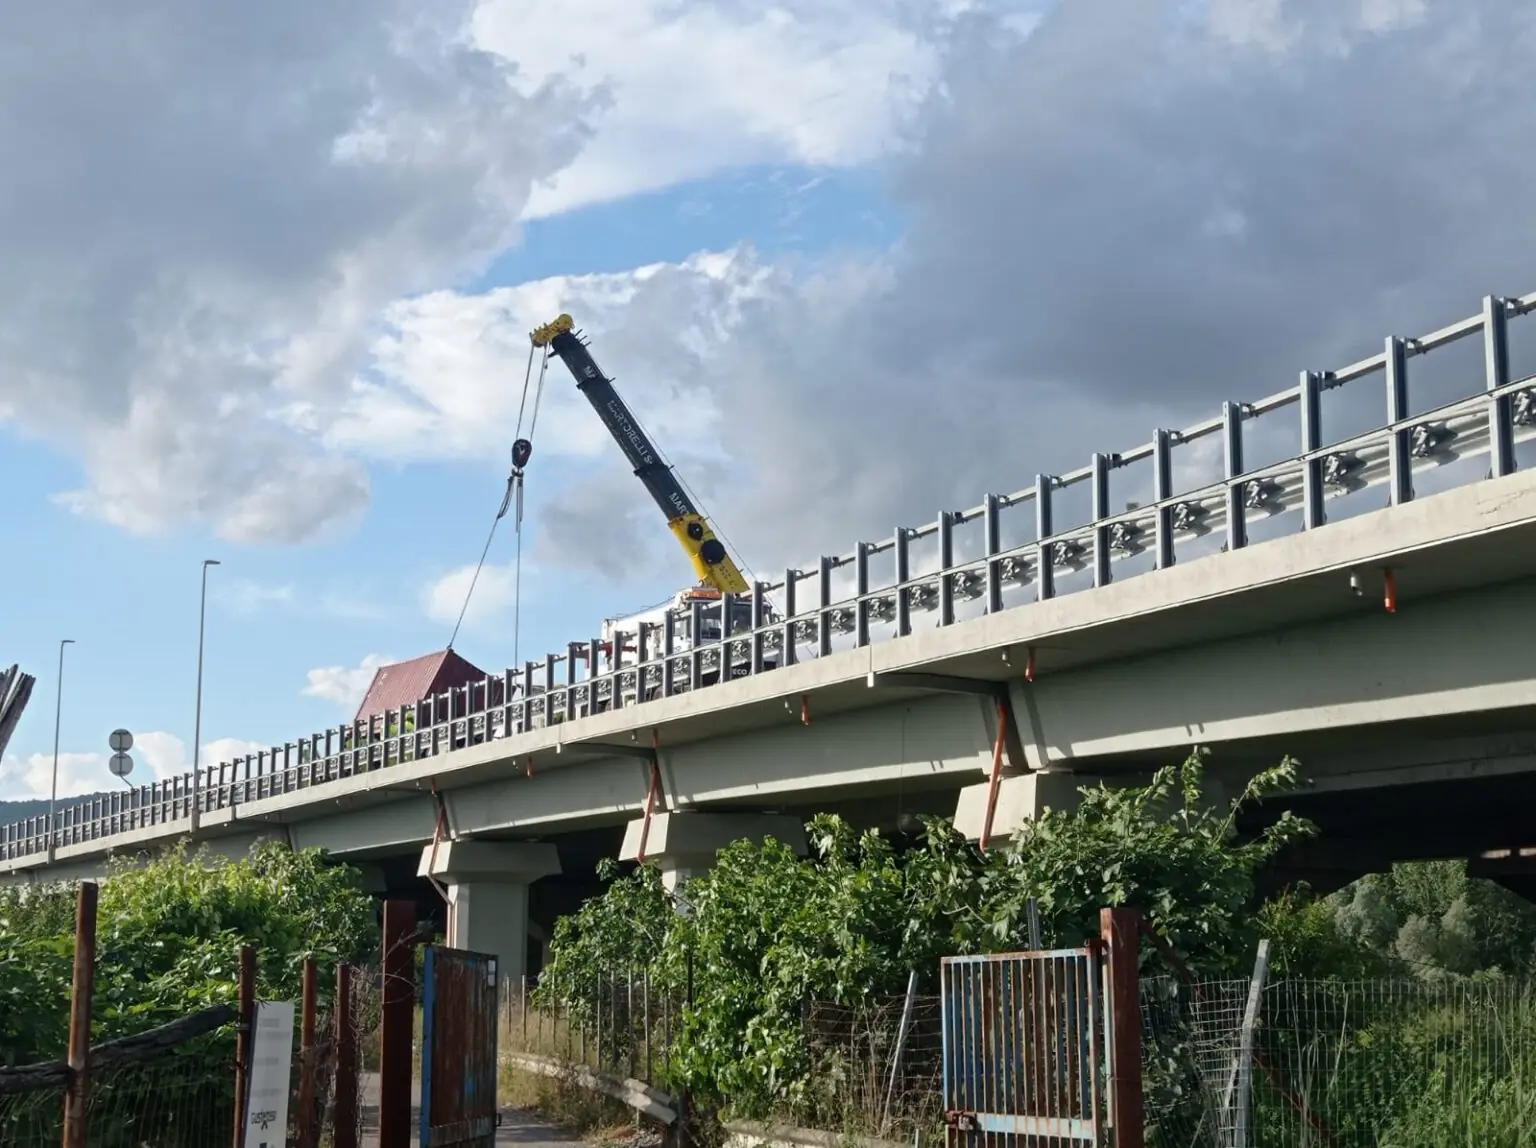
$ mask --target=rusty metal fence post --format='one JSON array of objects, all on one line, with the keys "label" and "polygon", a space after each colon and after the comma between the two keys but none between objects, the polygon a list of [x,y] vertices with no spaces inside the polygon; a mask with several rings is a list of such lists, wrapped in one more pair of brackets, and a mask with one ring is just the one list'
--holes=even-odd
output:
[{"label": "rusty metal fence post", "polygon": [[241,946],[238,951],[237,1024],[237,1040],[235,1066],[235,1098],[233,1128],[233,1148],[243,1148],[249,1066],[254,1029],[256,1002],[256,953],[252,946]]},{"label": "rusty metal fence post", "polygon": [[1108,961],[1106,1003],[1109,1020],[1109,1101],[1115,1148],[1144,1148],[1144,1110],[1141,1037],[1139,950],[1140,921],[1133,909],[1101,909],[1101,934]]},{"label": "rusty metal fence post", "polygon": [[408,900],[387,900],[384,905],[379,1090],[379,1131],[378,1148],[410,1148],[411,1137],[412,1049],[414,1039],[413,1008],[414,1002],[416,905]]},{"label": "rusty metal fence post", "polygon": [[336,1049],[336,1074],[334,1100],[333,1148],[358,1148],[358,1090],[360,1063],[356,1038],[351,965],[343,963],[338,966],[333,1014]]},{"label": "rusty metal fence post", "polygon": [[68,1050],[69,1080],[64,1103],[62,1148],[86,1148],[86,1112],[90,1089],[89,1064],[95,961],[98,885],[93,882],[81,882],[78,888]]},{"label": "rusty metal fence post", "polygon": [[316,1044],[318,989],[318,968],[314,957],[308,954],[303,961],[301,987],[299,1080],[296,1128],[297,1148],[315,1148],[318,1141],[316,1121],[316,1078],[320,1065]]}]

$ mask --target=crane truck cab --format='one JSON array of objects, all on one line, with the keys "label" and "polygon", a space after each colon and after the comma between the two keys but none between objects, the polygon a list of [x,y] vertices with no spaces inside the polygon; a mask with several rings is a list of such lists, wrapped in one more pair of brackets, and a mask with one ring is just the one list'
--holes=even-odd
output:
[{"label": "crane truck cab", "polygon": [[[602,649],[611,667],[613,643],[621,638],[623,663],[633,665],[639,661],[640,645],[639,636],[644,632],[647,661],[659,658],[663,650],[668,615],[672,617],[674,652],[681,654],[697,647],[712,651],[714,657],[706,656],[701,685],[711,685],[721,680],[720,665],[723,633],[722,620],[728,608],[731,634],[743,636],[731,642],[726,658],[728,678],[746,677],[751,671],[751,649],[745,637],[752,629],[752,608],[750,599],[736,596],[725,597],[717,588],[701,584],[679,591],[673,598],[659,606],[628,616],[605,619],[601,632]],[[661,695],[660,675],[651,674],[646,682],[644,696],[648,699]],[[762,661],[764,670],[778,667],[778,654],[765,648]],[[776,625],[780,619],[769,603],[765,602],[763,624]],[[700,633],[693,634],[696,605]],[[678,676],[686,689],[689,675]],[[627,701],[635,695],[626,689]]]}]

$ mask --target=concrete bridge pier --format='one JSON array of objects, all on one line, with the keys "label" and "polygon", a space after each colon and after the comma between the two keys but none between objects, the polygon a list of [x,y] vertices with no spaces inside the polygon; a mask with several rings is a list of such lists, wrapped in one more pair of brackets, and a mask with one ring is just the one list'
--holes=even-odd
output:
[{"label": "concrete bridge pier", "polygon": [[447,945],[496,956],[501,981],[520,981],[527,972],[529,941],[529,885],[541,878],[560,874],[561,866],[556,846],[551,843],[505,842],[464,840],[441,843],[423,850],[417,875],[435,878],[447,887]]},{"label": "concrete bridge pier", "polygon": [[777,840],[803,857],[807,849],[803,823],[798,817],[782,814],[726,813],[695,811],[673,811],[653,815],[647,832],[643,818],[628,822],[620,854],[620,861],[639,861],[643,835],[645,859],[655,861],[661,870],[663,885],[671,893],[683,882],[710,869],[720,850],[736,841],[747,839],[762,842],[769,838]]}]

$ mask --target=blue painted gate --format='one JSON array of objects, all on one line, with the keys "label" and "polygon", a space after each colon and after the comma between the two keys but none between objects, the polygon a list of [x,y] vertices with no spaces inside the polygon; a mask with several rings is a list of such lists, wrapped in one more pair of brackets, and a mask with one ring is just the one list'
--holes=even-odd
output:
[{"label": "blue painted gate", "polygon": [[439,946],[426,946],[424,960],[419,1142],[422,1148],[492,1148],[499,1120],[497,1098],[498,971],[496,957]]},{"label": "blue painted gate", "polygon": [[1098,1148],[1109,1143],[1104,1115],[1106,1078],[1103,961],[1098,946],[1075,949],[946,958],[941,963],[943,1090],[948,1148]]}]

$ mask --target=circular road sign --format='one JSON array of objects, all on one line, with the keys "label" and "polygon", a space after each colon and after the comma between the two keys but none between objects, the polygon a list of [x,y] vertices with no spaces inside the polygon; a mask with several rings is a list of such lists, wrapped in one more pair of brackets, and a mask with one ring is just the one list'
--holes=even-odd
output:
[{"label": "circular road sign", "polygon": [[133,758],[129,754],[122,752],[117,752],[109,759],[109,769],[113,775],[122,778],[128,776],[132,771],[134,764]]},{"label": "circular road sign", "polygon": [[110,748],[117,753],[124,753],[131,749],[133,744],[132,734],[126,729],[119,728],[110,734],[109,741]]}]

